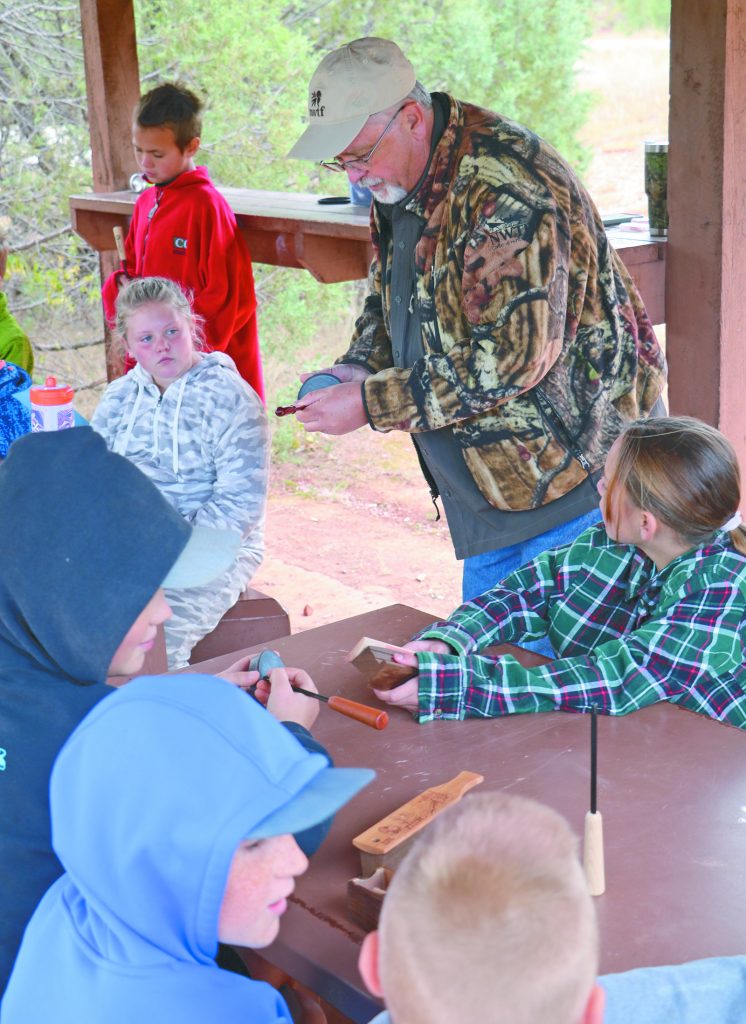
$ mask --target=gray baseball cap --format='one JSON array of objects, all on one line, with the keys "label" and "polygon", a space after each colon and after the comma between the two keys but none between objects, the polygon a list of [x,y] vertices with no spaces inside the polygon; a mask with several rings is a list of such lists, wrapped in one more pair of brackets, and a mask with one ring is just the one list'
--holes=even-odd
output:
[{"label": "gray baseball cap", "polygon": [[307,127],[288,154],[290,158],[322,160],[343,152],[362,129],[369,117],[386,109],[406,97],[415,85],[416,77],[413,66],[394,42],[376,37],[365,37],[353,41],[325,56],[314,73],[309,86]]}]

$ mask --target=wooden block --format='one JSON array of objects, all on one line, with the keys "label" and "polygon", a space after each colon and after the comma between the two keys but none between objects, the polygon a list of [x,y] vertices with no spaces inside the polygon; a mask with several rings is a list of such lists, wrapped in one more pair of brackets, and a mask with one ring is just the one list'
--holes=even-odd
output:
[{"label": "wooden block", "polygon": [[377,868],[384,866],[391,868],[401,861],[412,838],[440,812],[457,801],[470,789],[483,781],[483,776],[469,771],[462,771],[450,781],[427,789],[353,839],[353,844],[360,853],[363,878],[371,876]]},{"label": "wooden block", "polygon": [[384,691],[394,688],[417,674],[417,668],[398,664],[392,660],[395,653],[412,653],[398,646],[366,637],[362,637],[347,655],[346,660],[353,664],[366,678],[366,683],[370,688]]},{"label": "wooden block", "polygon": [[348,881],[347,892],[347,907],[348,915],[353,922],[357,924],[367,932],[377,929],[383,901],[393,872],[386,868],[380,867],[368,878],[355,878]]}]

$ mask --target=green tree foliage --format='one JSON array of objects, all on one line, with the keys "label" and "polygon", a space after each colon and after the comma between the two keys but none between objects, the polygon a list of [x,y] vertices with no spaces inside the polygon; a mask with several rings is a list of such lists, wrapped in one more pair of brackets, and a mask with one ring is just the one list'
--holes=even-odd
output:
[{"label": "green tree foliage", "polygon": [[352,38],[368,34],[395,39],[412,61],[423,84],[431,90],[442,90],[524,122],[558,148],[582,172],[588,159],[575,138],[587,115],[588,100],[575,86],[574,69],[590,30],[588,0],[470,0],[439,0],[425,4],[418,0],[360,0],[350,3],[338,0],[322,5],[310,0],[295,5],[294,17],[308,25],[317,55]]},{"label": "green tree foliage", "polygon": [[619,15],[620,27],[629,31],[635,31],[641,29],[652,28],[663,31],[668,31],[670,23],[671,9],[671,0],[614,0],[611,10]]},{"label": "green tree foliage", "polygon": [[[0,0],[0,224],[11,251],[5,287],[11,307],[36,344],[46,344],[63,335],[76,343],[92,328],[88,313],[98,296],[97,258],[70,229],[67,198],[72,192],[88,190],[91,178],[85,90],[80,35],[80,14],[77,2],[14,4]],[[75,383],[103,373],[103,357],[101,348],[95,370],[85,370]],[[39,372],[56,369],[54,362],[46,353],[36,358]]]}]

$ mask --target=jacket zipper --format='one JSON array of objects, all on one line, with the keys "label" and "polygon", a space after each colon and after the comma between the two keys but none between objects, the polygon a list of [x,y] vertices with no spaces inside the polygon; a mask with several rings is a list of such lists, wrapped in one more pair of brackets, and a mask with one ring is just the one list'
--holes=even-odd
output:
[{"label": "jacket zipper", "polygon": [[572,456],[576,460],[587,475],[593,487],[592,468],[588,460],[561,419],[554,406],[544,390],[540,385],[536,385],[530,392],[542,418],[549,428],[554,437]]},{"label": "jacket zipper", "polygon": [[152,220],[160,204],[163,194],[163,189],[156,185],[156,199],[147,216],[147,225],[142,245],[141,264],[144,268],[145,253]]}]

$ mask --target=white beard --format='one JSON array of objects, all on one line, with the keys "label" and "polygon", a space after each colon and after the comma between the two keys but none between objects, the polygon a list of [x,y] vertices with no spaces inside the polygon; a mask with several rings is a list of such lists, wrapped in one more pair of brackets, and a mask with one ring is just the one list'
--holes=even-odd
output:
[{"label": "white beard", "polygon": [[392,205],[400,201],[406,197],[407,191],[402,187],[391,184],[387,184],[380,178],[366,176],[359,180],[358,185],[370,188],[371,184],[376,186],[383,185],[372,193],[376,201],[385,205]]}]

